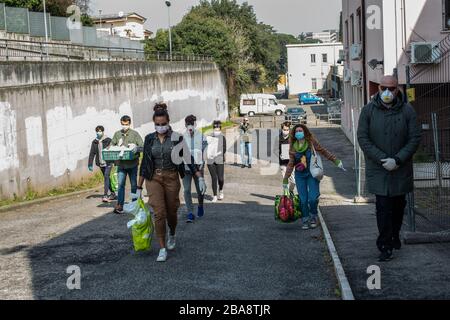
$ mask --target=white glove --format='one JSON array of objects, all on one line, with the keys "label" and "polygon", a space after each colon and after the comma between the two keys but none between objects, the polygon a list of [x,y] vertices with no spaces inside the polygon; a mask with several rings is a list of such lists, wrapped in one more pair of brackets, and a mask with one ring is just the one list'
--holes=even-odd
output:
[{"label": "white glove", "polygon": [[383,165],[384,168],[389,171],[393,171],[397,170],[399,166],[396,163],[395,159],[391,158],[386,158],[388,159],[382,159]]},{"label": "white glove", "polygon": [[135,144],[130,144],[127,146],[131,149],[132,153],[136,153],[137,151],[137,145]]},{"label": "white glove", "polygon": [[198,180],[199,180],[198,182],[199,186],[199,190],[202,196],[203,195],[207,192],[206,191],[207,188],[204,177],[199,177]]},{"label": "white glove", "polygon": [[340,160],[337,166],[338,168],[344,171],[348,171],[344,168],[343,164],[342,160],[341,162]]}]

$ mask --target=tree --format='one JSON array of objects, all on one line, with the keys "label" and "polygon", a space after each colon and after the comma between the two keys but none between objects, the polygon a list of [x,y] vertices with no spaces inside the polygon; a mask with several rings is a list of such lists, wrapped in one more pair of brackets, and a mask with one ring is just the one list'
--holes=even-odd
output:
[{"label": "tree", "polygon": [[[239,4],[234,0],[201,0],[199,5],[195,6],[183,18],[181,22],[172,28],[173,50],[188,54],[202,54],[211,55],[220,68],[224,71],[227,76],[230,103],[237,102],[241,92],[256,91],[268,86],[272,86],[277,83],[279,75],[285,72],[287,59],[286,44],[297,43],[295,37],[290,35],[277,34],[272,26],[258,22],[257,18],[252,6],[247,3]],[[168,31],[159,29],[155,37],[146,41],[145,48],[146,52],[168,51]]]}]

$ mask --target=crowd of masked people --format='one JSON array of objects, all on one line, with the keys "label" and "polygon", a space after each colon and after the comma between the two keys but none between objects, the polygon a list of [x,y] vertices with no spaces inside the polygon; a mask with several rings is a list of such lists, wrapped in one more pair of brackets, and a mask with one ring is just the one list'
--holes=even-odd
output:
[{"label": "crowd of masked people", "polygon": [[[173,131],[170,125],[170,117],[165,103],[155,104],[153,119],[156,131],[143,138],[131,128],[131,118],[127,116],[121,118],[122,130],[115,133],[112,139],[107,137],[102,126],[96,128],[97,137],[92,143],[88,167],[92,172],[94,159],[105,177],[103,202],[110,202],[118,198],[114,213],[122,214],[125,197],[125,180],[128,175],[131,185],[131,192],[140,198],[145,183],[150,205],[155,214],[155,228],[161,250],[156,261],[167,261],[167,250],[175,250],[176,242],[177,212],[180,206],[179,196],[182,184],[187,211],[186,222],[191,223],[205,215],[204,203],[206,190],[205,171],[206,166],[211,176],[213,195],[212,202],[224,199],[224,166],[227,147],[221,121],[214,121],[212,134],[206,136],[197,128],[195,115],[185,117],[186,132],[182,134]],[[392,259],[394,249],[401,249],[400,233],[406,202],[406,195],[414,189],[412,159],[419,146],[421,135],[414,109],[406,102],[395,77],[386,75],[381,81],[378,92],[362,110],[357,133],[359,144],[365,155],[367,183],[370,192],[376,196],[376,211],[379,234],[376,244],[380,252],[379,261],[388,261]],[[331,162],[338,168],[345,171],[343,162],[321,145],[306,125],[286,122],[281,125],[276,145],[282,179],[282,187],[285,194],[299,192],[303,231],[318,227],[318,206],[320,194],[320,180],[313,176],[310,169],[312,158],[319,154]],[[133,160],[123,160],[116,162],[118,174],[118,195],[110,191],[109,176],[113,163],[102,160],[102,150],[111,146],[131,146],[136,154],[143,154],[140,169],[138,156]],[[241,168],[252,168],[252,127],[248,117],[244,117],[239,127]],[[192,181],[195,186],[198,198],[198,208],[195,216],[192,200]],[[177,157],[173,158],[175,148]]]},{"label": "crowd of masked people", "polygon": [[[158,256],[157,261],[167,261],[167,250],[175,250],[176,242],[175,234],[178,221],[177,214],[180,204],[180,191],[183,184],[184,198],[187,210],[186,223],[193,223],[196,218],[202,218],[205,213],[204,203],[206,191],[205,170],[209,170],[213,194],[212,202],[224,200],[225,165],[225,157],[227,148],[225,136],[222,131],[222,122],[217,120],[212,123],[213,131],[206,136],[197,126],[197,120],[194,115],[190,115],[185,118],[185,132],[181,134],[172,130],[167,105],[163,103],[157,103],[154,108],[153,120],[156,131],[148,135],[143,140],[139,133],[131,128],[131,117],[123,116],[120,121],[122,129],[116,132],[112,138],[107,137],[104,126],[96,126],[96,138],[92,141],[88,164],[88,170],[93,171],[94,160],[104,176],[104,193],[101,201],[108,203],[117,200],[113,213],[124,214],[126,179],[128,175],[131,186],[131,194],[136,197],[133,201],[142,196],[142,189],[146,187],[149,203],[155,215],[155,230],[161,248]],[[107,161],[103,159],[103,151],[111,146],[125,147],[136,155],[132,160]],[[118,190],[117,194],[111,189],[110,174],[113,166],[117,166]],[[195,213],[192,197],[192,184],[195,185],[198,203],[197,210]],[[142,161],[139,160],[142,153]]]}]

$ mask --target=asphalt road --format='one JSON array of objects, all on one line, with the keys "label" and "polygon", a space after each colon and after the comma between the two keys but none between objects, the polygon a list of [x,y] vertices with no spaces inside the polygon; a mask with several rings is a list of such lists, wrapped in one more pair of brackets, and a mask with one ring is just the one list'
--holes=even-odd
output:
[{"label": "asphalt road", "polygon": [[[244,169],[234,165],[226,165],[225,201],[216,204],[206,201],[206,216],[189,225],[184,222],[185,209],[179,211],[180,216],[176,250],[170,254],[166,263],[155,262],[158,251],[155,240],[151,252],[139,253],[133,252],[131,236],[125,225],[131,217],[112,215],[112,205],[100,205],[100,192],[59,200],[6,212],[0,214],[0,299],[225,299],[338,299],[337,283],[320,229],[301,231],[300,224],[286,225],[278,224],[273,217],[273,197],[281,191],[281,177],[260,175],[259,167]],[[69,275],[66,271],[70,265],[79,266],[81,271],[81,290],[69,290],[66,285]]]}]

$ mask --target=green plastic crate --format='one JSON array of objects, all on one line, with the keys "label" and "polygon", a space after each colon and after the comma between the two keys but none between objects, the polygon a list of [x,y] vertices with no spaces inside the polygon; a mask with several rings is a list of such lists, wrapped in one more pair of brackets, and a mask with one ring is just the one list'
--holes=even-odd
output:
[{"label": "green plastic crate", "polygon": [[125,151],[122,157],[119,157],[120,153],[120,151],[102,150],[103,160],[108,161],[128,160],[133,160],[136,158],[136,154],[131,151]]}]

